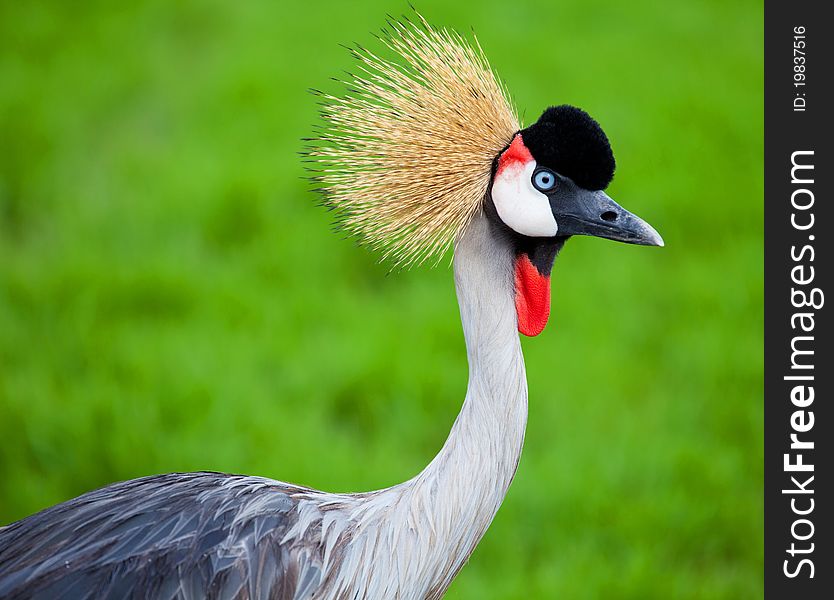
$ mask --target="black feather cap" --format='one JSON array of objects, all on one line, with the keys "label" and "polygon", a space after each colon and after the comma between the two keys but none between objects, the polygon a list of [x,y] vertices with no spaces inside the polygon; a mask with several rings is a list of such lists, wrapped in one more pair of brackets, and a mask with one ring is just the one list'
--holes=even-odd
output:
[{"label": "black feather cap", "polygon": [[568,105],[560,105],[546,109],[536,123],[520,131],[524,145],[529,149],[538,164],[552,169],[558,173],[573,180],[578,185],[588,190],[601,190],[606,188],[613,178],[615,167],[615,160],[607,137],[598,123],[587,113],[579,108]]}]

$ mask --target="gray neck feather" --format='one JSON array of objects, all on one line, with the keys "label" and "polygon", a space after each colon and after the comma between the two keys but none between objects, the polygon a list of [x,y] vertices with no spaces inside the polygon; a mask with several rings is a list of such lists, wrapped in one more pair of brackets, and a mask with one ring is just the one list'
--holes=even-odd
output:
[{"label": "gray neck feather", "polygon": [[455,281],[469,364],[469,382],[463,406],[442,449],[427,467],[413,479],[396,486],[368,494],[332,497],[333,503],[346,509],[345,519],[328,518],[322,538],[327,548],[349,538],[335,570],[329,574],[321,598],[436,599],[442,596],[483,535],[495,515],[515,474],[523,443],[527,414],[527,388],[514,304],[513,257],[511,248],[494,232],[484,214],[478,214],[456,243],[454,262]]},{"label": "gray neck feather", "polygon": [[455,281],[469,363],[469,381],[465,400],[444,447],[423,472],[406,484],[430,506],[431,525],[436,534],[431,547],[425,549],[429,555],[435,554],[437,572],[432,591],[441,595],[473,550],[491,522],[505,496],[516,470],[522,449],[527,417],[527,384],[517,327],[514,299],[513,256],[511,248],[493,229],[483,214],[476,217],[456,244],[454,259]]}]

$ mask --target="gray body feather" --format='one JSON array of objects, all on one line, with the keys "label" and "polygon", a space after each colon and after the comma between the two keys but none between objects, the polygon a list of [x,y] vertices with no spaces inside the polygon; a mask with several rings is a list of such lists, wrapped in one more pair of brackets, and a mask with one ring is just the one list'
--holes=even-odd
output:
[{"label": "gray body feather", "polygon": [[316,539],[284,540],[297,518],[296,497],[312,491],[265,479],[205,472],[162,475],[113,484],[52,507],[0,529],[0,598],[140,598],[294,599],[309,598],[321,580],[321,553]]}]

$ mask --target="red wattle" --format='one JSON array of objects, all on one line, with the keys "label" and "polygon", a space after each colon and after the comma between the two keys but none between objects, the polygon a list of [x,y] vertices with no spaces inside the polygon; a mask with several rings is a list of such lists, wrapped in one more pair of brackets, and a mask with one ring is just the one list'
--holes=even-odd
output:
[{"label": "red wattle", "polygon": [[541,333],[545,327],[549,318],[551,293],[550,276],[542,276],[526,254],[522,254],[515,260],[515,303],[517,314],[519,332],[527,336],[535,336]]}]

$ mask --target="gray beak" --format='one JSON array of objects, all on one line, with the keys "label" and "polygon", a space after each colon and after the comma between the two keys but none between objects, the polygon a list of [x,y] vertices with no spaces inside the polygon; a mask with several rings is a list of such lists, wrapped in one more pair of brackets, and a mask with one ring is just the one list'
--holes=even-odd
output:
[{"label": "gray beak", "polygon": [[663,239],[653,227],[639,217],[624,209],[602,191],[588,191],[573,184],[572,189],[563,190],[558,199],[554,198],[551,205],[558,227],[558,235],[587,235],[634,244],[650,246],[664,246]]}]

